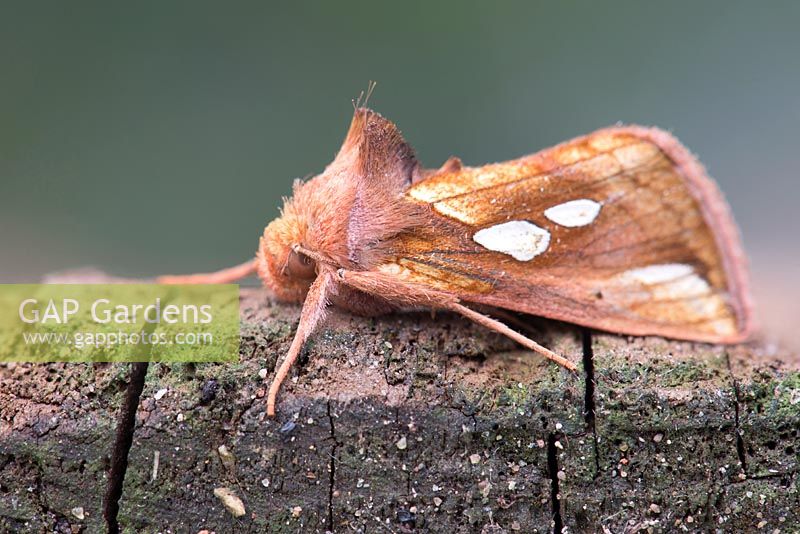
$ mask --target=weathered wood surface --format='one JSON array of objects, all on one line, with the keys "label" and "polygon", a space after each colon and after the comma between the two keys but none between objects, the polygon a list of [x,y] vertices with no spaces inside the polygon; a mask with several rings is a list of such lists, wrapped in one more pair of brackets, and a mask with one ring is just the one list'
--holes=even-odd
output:
[{"label": "weathered wood surface", "polygon": [[[572,326],[524,317],[535,339],[579,362],[594,353],[593,387],[587,392],[586,368],[575,376],[460,318],[447,315],[408,314],[368,320],[335,313],[311,344],[280,395],[278,419],[265,419],[263,369],[271,370],[290,342],[300,308],[272,303],[261,290],[242,290],[242,355],[239,364],[151,364],[140,406],[118,518],[127,532],[393,532],[551,532],[560,525],[572,532],[773,531],[794,532],[800,530],[800,377],[797,357],[756,343],[733,348],[586,333]],[[0,365],[0,532],[102,532],[102,497],[119,406],[124,394],[129,366],[121,364]],[[224,486],[242,501],[246,514],[235,518],[213,491]]]}]

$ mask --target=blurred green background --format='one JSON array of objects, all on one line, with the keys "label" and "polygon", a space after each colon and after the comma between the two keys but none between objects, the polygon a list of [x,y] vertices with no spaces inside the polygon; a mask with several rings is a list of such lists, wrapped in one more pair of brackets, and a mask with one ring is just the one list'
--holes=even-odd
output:
[{"label": "blurred green background", "polygon": [[30,281],[47,272],[88,264],[128,276],[213,269],[241,261],[253,254],[262,228],[276,215],[281,196],[289,193],[292,179],[319,172],[336,152],[352,113],[351,100],[372,80],[379,82],[370,104],[398,124],[425,164],[434,167],[453,154],[471,165],[513,158],[617,121],[657,125],[671,130],[699,156],[725,192],[741,225],[762,300],[768,301],[768,322],[798,317],[800,162],[800,5],[796,2],[443,2],[384,3],[350,2],[274,3],[139,2],[135,4],[85,3],[5,3],[0,12],[0,282]]}]

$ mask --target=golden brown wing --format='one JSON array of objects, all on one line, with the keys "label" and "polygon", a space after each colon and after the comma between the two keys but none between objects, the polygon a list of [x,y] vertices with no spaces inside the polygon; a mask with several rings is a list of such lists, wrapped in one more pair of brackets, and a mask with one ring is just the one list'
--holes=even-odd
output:
[{"label": "golden brown wing", "polygon": [[463,300],[544,316],[605,330],[636,335],[652,334],[699,341],[732,342],[744,339],[753,328],[745,261],[736,229],[724,199],[698,163],[680,143],[664,131],[632,126],[605,129],[518,160],[474,168],[450,166],[411,186],[405,194],[409,201],[430,205],[430,224],[398,237],[391,247],[397,255],[378,269],[406,279],[454,292]]}]

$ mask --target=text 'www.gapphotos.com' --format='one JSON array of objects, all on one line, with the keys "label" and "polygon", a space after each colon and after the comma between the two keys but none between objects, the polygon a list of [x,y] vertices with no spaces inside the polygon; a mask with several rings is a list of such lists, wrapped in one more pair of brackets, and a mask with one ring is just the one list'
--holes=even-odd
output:
[{"label": "text 'www.gapphotos.com'", "polygon": [[199,345],[204,346],[213,344],[214,340],[213,334],[209,332],[181,332],[168,334],[163,332],[119,332],[74,332],[70,333],[40,332],[31,332],[23,333],[23,338],[26,345],[68,345],[80,349],[87,347],[97,348],[101,347],[108,348],[116,346],[176,345]]}]

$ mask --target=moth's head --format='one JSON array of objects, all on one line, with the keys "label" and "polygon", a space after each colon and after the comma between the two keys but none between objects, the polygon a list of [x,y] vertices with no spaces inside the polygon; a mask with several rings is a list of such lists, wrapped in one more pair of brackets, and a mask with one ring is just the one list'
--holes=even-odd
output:
[{"label": "moth's head", "polygon": [[311,284],[317,276],[317,266],[313,260],[292,248],[303,243],[307,233],[307,222],[304,214],[296,209],[292,199],[287,199],[280,217],[272,221],[265,229],[260,241],[257,257],[258,274],[263,281],[281,300],[298,302],[303,300]]}]

